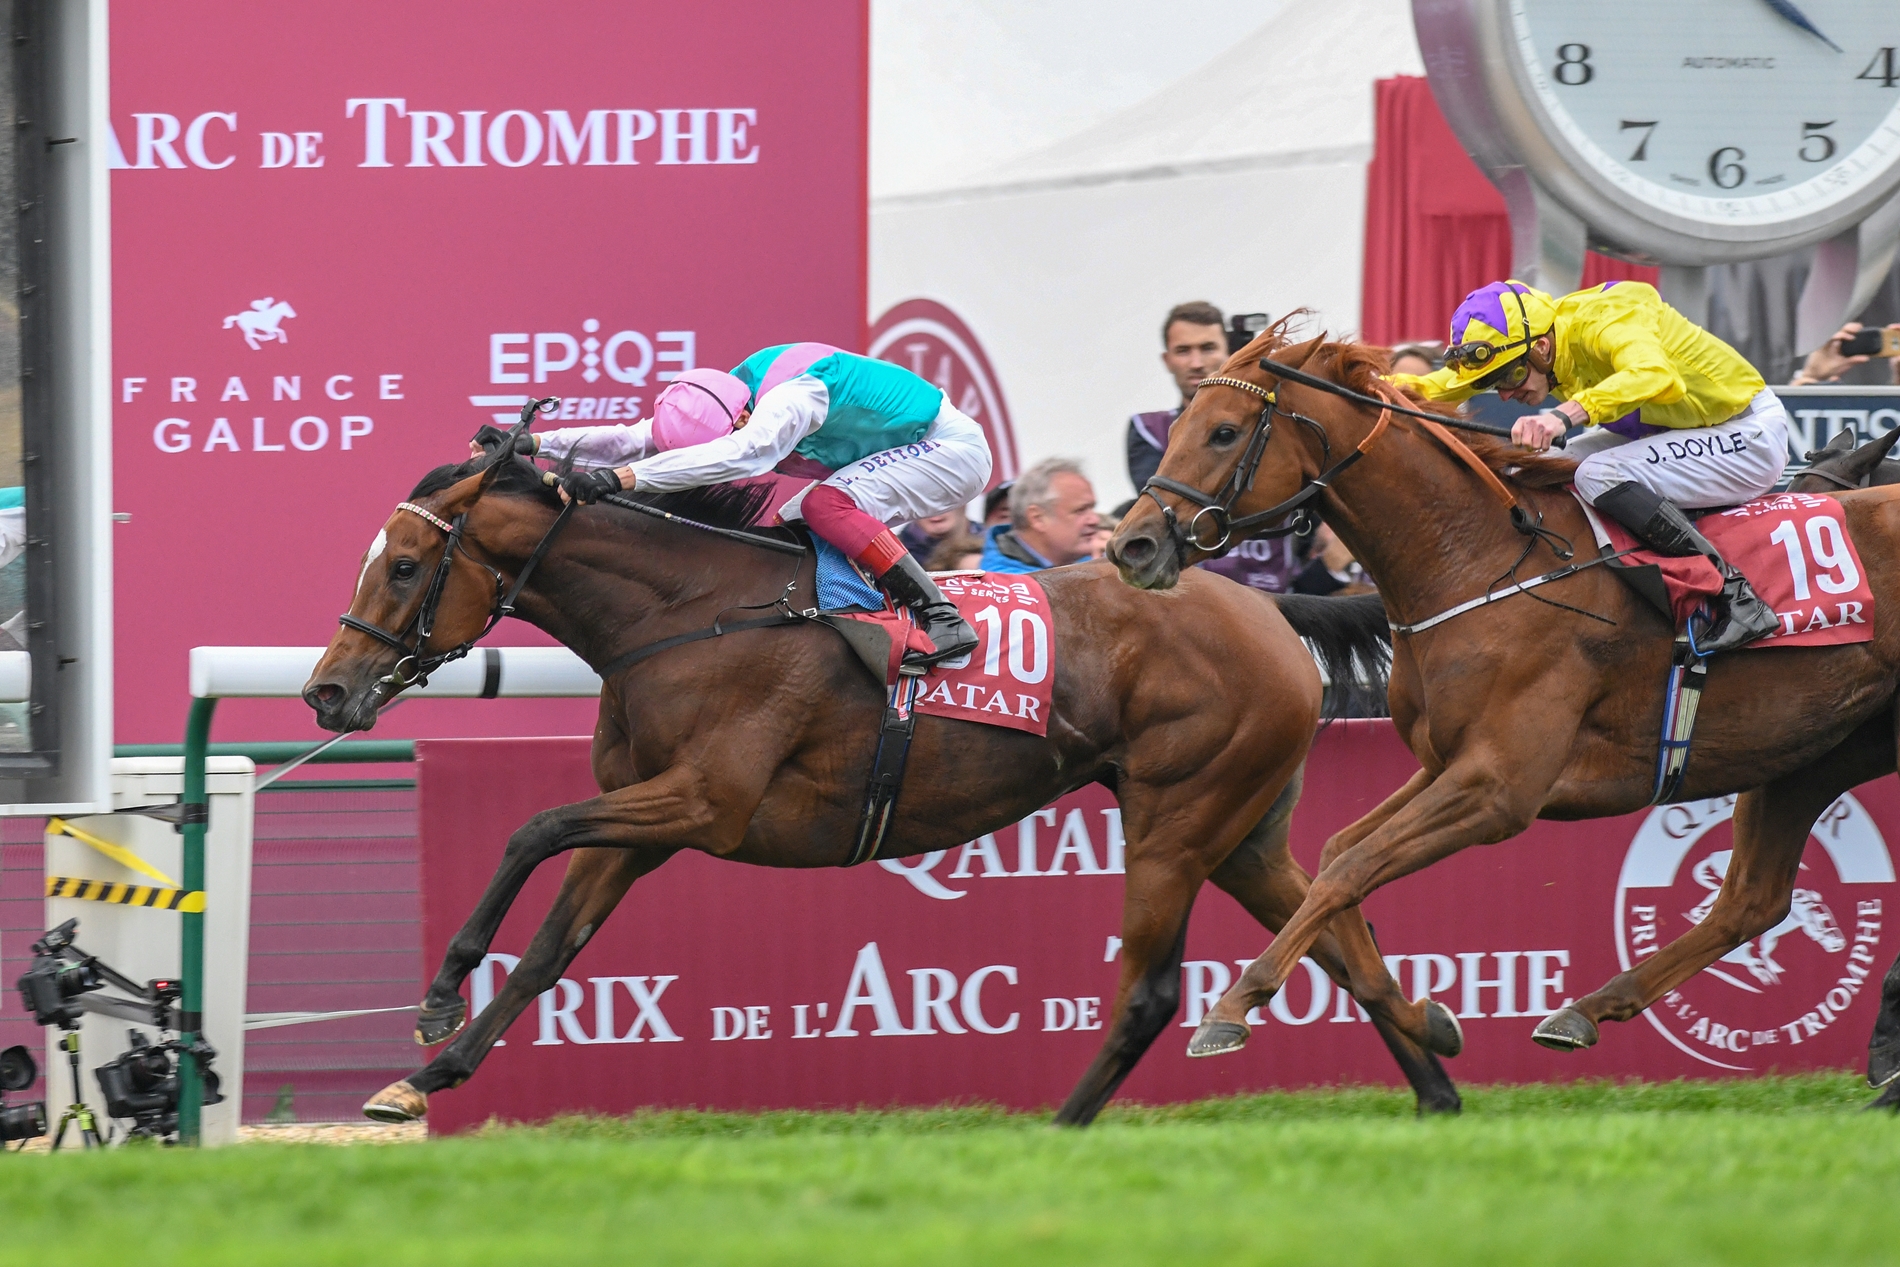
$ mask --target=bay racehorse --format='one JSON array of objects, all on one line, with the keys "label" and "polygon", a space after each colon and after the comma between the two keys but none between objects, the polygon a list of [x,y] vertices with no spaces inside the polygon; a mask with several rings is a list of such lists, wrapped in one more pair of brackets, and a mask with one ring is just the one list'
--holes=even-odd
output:
[{"label": "bay racehorse", "polygon": [[[364,562],[349,613],[310,678],[304,697],[328,730],[366,730],[394,693],[512,610],[572,649],[605,677],[591,757],[600,797],[542,812],[514,833],[481,900],[453,941],[421,1007],[416,1038],[430,1045],[461,1033],[420,1071],[371,1098],[364,1111],[379,1121],[422,1117],[429,1093],[464,1083],[513,1020],[555,981],[638,879],[684,848],[769,867],[836,867],[852,852],[884,708],[883,689],[832,629],[807,621],[747,629],[740,610],[814,592],[813,556],[785,530],[747,531],[765,490],[728,487],[570,510],[504,442],[497,455],[431,471],[391,516]],[[1102,782],[1119,797],[1126,841],[1120,982],[1103,1046],[1057,1116],[1065,1124],[1090,1122],[1176,1010],[1188,913],[1202,883],[1210,879],[1271,930],[1296,910],[1309,883],[1285,843],[1301,767],[1319,718],[1320,678],[1295,629],[1313,639],[1339,679],[1367,656],[1383,659],[1384,618],[1376,600],[1313,600],[1285,605],[1210,574],[1188,577],[1173,596],[1137,594],[1100,563],[1041,573],[1058,650],[1049,736],[921,716],[884,856],[907,856],[950,847],[1009,825],[1076,787]],[[1447,1010],[1410,1003],[1387,980],[1370,932],[1353,911],[1315,939],[1314,958],[1365,1006],[1426,1110],[1456,1110],[1459,1096],[1433,1053],[1455,1054],[1461,1039]],[[567,850],[574,853],[551,911],[496,999],[469,1024],[460,991],[534,867]],[[738,630],[633,655],[662,641],[709,632],[722,617]]]},{"label": "bay racehorse", "polygon": [[[1191,1054],[1220,1055],[1246,1042],[1245,1013],[1275,994],[1318,931],[1383,885],[1472,845],[1507,841],[1537,817],[1568,820],[1628,814],[1648,806],[1655,788],[1663,688],[1675,630],[1607,568],[1592,566],[1421,629],[1454,607],[1589,559],[1593,533],[1566,485],[1576,464],[1478,437],[1461,442],[1434,419],[1456,416],[1403,395],[1385,379],[1382,350],[1316,339],[1292,345],[1274,329],[1234,356],[1175,422],[1156,480],[1115,532],[1108,551],[1128,582],[1151,591],[1175,585],[1184,566],[1220,548],[1230,528],[1270,531],[1290,514],[1316,509],[1376,580],[1395,630],[1390,713],[1422,768],[1376,809],[1329,840],[1302,908],[1214,1008],[1190,1044]],[[1708,917],[1669,945],[1537,1025],[1534,1038],[1557,1050],[1593,1046],[1600,1022],[1629,1020],[1674,987],[1786,918],[1802,853],[1815,817],[1847,789],[1896,770],[1896,687],[1900,682],[1900,492],[1873,489],[1840,493],[1845,518],[1875,593],[1875,638],[1866,644],[1732,653],[1712,659],[1685,778],[1673,800],[1688,801],[1737,793],[1732,860]],[[1869,1082],[1888,1088],[1878,1103],[1900,1104],[1900,962],[1887,974],[1870,1054]]]}]

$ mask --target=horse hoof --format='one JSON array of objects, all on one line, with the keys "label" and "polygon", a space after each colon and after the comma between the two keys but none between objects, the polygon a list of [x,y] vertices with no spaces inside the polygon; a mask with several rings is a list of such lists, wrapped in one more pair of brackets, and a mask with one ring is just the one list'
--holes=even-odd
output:
[{"label": "horse hoof", "polygon": [[462,1029],[466,1023],[467,1009],[466,1002],[458,998],[452,1006],[440,1009],[431,1009],[425,1004],[419,1010],[414,1036],[417,1044],[425,1047],[438,1044],[452,1037]]},{"label": "horse hoof", "polygon": [[1598,1031],[1595,1024],[1573,1007],[1566,1007],[1550,1015],[1535,1028],[1532,1037],[1536,1043],[1552,1050],[1563,1051],[1581,1050],[1593,1046],[1598,1040]]},{"label": "horse hoof", "polygon": [[1227,1054],[1238,1051],[1246,1044],[1250,1031],[1246,1025],[1232,1022],[1204,1020],[1191,1038],[1186,1054],[1194,1059]]},{"label": "horse hoof", "polygon": [[375,1095],[363,1107],[363,1113],[369,1120],[386,1124],[400,1124],[418,1121],[427,1115],[427,1097],[405,1080],[391,1085]]},{"label": "horse hoof", "polygon": [[1867,1079],[1870,1086],[1876,1089],[1886,1087],[1900,1079],[1900,1041],[1890,1044],[1870,1047]]},{"label": "horse hoof", "polygon": [[1464,1038],[1459,1021],[1447,1006],[1435,1000],[1426,1000],[1427,1048],[1436,1054],[1447,1058],[1459,1056],[1463,1050]]},{"label": "horse hoof", "polygon": [[1888,1083],[1880,1096],[1866,1106],[1866,1111],[1885,1110],[1900,1115],[1900,1080]]}]

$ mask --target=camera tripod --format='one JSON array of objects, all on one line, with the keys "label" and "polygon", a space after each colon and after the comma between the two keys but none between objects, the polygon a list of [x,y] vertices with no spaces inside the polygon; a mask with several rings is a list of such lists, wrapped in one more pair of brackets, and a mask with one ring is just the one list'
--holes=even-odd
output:
[{"label": "camera tripod", "polygon": [[61,1147],[69,1124],[77,1124],[82,1148],[103,1147],[103,1141],[94,1112],[83,1101],[80,1064],[80,1037],[77,1028],[68,1031],[60,1041],[60,1047],[67,1055],[75,1099],[61,1114],[51,1147],[54,1152]]}]

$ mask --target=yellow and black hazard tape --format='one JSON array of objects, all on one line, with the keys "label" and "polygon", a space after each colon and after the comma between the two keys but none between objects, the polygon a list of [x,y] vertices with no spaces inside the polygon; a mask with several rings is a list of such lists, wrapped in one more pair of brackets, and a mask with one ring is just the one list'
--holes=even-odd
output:
[{"label": "yellow and black hazard tape", "polygon": [[51,876],[46,878],[46,897],[67,898],[190,913],[202,913],[205,909],[205,892],[93,879]]}]

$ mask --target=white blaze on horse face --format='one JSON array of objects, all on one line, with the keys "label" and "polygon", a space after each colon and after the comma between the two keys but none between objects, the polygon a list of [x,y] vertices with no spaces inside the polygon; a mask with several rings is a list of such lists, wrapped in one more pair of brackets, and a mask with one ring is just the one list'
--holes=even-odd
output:
[{"label": "white blaze on horse face", "polygon": [[380,529],[366,554],[362,570],[359,576],[358,589],[359,591],[370,567],[385,550],[387,545],[387,534],[386,529]]}]

